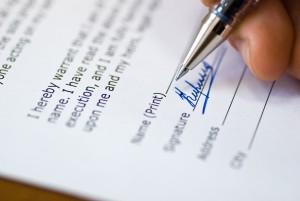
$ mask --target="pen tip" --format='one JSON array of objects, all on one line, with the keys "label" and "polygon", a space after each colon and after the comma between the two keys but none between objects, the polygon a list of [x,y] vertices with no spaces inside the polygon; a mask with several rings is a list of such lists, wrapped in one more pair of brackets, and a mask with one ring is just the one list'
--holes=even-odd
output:
[{"label": "pen tip", "polygon": [[183,65],[182,65],[178,72],[176,76],[176,79],[175,80],[177,81],[182,78],[185,74],[188,74],[186,73],[190,70],[188,68]]}]

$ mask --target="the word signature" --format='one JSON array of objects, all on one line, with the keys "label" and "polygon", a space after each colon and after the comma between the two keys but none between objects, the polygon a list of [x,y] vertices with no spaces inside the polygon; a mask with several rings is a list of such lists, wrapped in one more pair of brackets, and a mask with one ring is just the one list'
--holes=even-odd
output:
[{"label": "the word signature", "polygon": [[[207,106],[208,101],[210,97],[210,93],[215,77],[215,75],[213,67],[206,62],[203,62],[203,67],[200,72],[198,81],[194,84],[186,80],[185,79],[185,83],[192,89],[192,91],[189,95],[177,87],[175,87],[176,91],[176,95],[177,93],[181,99],[188,102],[189,103],[191,107],[195,108],[199,99],[202,94],[205,98],[202,110],[202,114],[204,114]],[[203,92],[205,85],[205,84],[208,80],[209,84],[208,89],[206,93]],[[210,78],[210,80],[206,79]]]}]

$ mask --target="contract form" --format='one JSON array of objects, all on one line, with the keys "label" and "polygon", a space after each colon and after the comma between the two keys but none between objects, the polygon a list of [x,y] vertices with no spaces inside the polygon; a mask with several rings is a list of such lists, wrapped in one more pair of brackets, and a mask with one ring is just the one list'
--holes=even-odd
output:
[{"label": "contract form", "polygon": [[241,201],[266,200],[279,201],[283,200],[296,201],[300,200],[300,159],[300,82],[286,76],[274,82],[265,82],[254,77],[237,52],[229,44],[224,44],[186,76],[178,82],[172,81],[198,22],[208,11],[197,0],[4,0],[0,4],[0,176],[91,199],[130,201],[164,200],[217,201],[222,200]]}]

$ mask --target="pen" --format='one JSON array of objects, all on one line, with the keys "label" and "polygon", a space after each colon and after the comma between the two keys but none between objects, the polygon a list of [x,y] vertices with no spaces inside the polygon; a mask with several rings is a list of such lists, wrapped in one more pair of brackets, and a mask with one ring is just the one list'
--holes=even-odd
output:
[{"label": "pen", "polygon": [[188,71],[194,68],[202,61],[214,50],[221,44],[225,41],[230,34],[232,30],[249,10],[252,6],[256,4],[259,0],[221,0],[221,1],[214,9],[214,10],[209,12],[203,20],[200,27],[195,36],[191,46],[182,63],[176,76],[176,80],[178,80],[184,76]]}]

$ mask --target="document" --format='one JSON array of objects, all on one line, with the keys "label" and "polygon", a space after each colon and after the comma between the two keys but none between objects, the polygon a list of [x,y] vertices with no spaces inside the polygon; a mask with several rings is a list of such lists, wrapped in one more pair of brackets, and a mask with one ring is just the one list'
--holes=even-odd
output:
[{"label": "document", "polygon": [[175,73],[192,37],[207,9],[197,0],[2,0],[0,7],[0,176],[94,200],[146,201],[161,200],[218,201],[222,200],[239,201],[267,200],[278,201],[300,201],[300,123],[300,82],[286,76],[274,82],[265,82],[254,77],[235,50],[228,44],[223,45],[179,81],[173,81]]}]

